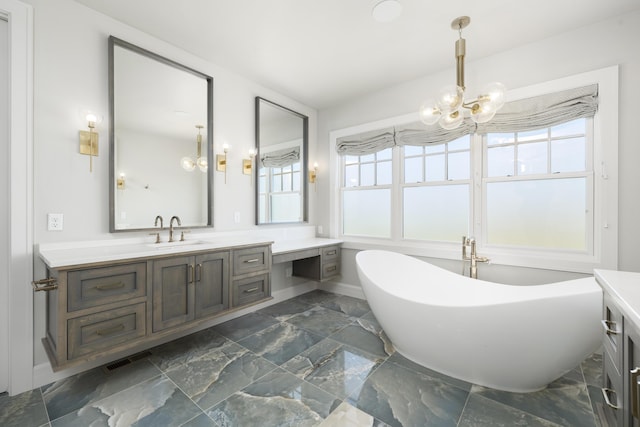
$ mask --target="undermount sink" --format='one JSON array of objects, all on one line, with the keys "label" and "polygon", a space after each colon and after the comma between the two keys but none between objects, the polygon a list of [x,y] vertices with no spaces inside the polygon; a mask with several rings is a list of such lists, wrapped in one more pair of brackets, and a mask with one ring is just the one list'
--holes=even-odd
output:
[{"label": "undermount sink", "polygon": [[187,246],[195,245],[199,245],[205,242],[198,240],[186,240],[182,241],[167,242],[155,243],[151,243],[146,245],[151,248],[160,249],[169,249]]}]

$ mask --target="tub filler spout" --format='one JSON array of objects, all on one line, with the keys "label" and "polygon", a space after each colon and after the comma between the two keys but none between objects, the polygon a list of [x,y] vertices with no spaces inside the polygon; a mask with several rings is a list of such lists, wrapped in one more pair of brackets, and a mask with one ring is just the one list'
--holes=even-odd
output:
[{"label": "tub filler spout", "polygon": [[[476,248],[476,239],[472,237],[462,236],[462,251],[463,269],[462,274],[465,275],[465,262],[470,261],[469,277],[477,279],[477,263],[489,263],[490,259],[486,257],[482,257],[477,255]],[[467,255],[467,248],[470,248],[470,255]]]}]

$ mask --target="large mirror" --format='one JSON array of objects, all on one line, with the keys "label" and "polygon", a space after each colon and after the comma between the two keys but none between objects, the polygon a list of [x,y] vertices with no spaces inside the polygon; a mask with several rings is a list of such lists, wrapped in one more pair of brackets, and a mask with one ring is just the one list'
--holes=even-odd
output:
[{"label": "large mirror", "polygon": [[157,214],[165,218],[165,227],[172,216],[179,216],[183,227],[212,227],[213,179],[212,167],[213,141],[212,107],[213,103],[213,78],[117,38],[109,37],[110,150],[110,232],[139,230],[153,228]]},{"label": "large mirror", "polygon": [[257,152],[256,161],[257,165],[256,180],[256,224],[292,223],[307,221],[308,200],[307,187],[308,139],[308,117],[260,97],[256,97],[256,136]]}]

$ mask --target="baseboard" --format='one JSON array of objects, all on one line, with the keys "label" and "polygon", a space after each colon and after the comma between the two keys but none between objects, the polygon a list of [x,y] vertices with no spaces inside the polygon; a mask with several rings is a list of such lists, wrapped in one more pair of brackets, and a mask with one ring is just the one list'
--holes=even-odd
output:
[{"label": "baseboard", "polygon": [[338,282],[332,281],[328,281],[320,284],[318,288],[319,289],[334,293],[366,300],[366,298],[362,289],[360,286]]},{"label": "baseboard", "polygon": [[[313,290],[318,289],[318,282],[313,281],[309,281],[290,287],[272,292],[272,299],[213,319],[212,322],[205,325],[190,332],[190,333],[213,326],[278,303],[295,297]],[[105,364],[121,358],[120,356],[112,360],[99,360],[90,362],[89,363],[55,372],[54,373],[49,362],[41,363],[33,367],[33,388],[37,388],[93,368],[101,366]],[[173,337],[165,341],[169,341],[176,338]],[[158,342],[153,345],[158,345],[163,342]]]}]

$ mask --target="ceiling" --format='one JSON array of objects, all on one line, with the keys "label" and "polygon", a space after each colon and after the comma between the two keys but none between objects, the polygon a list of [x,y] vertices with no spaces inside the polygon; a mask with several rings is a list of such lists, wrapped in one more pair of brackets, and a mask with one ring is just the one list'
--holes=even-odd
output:
[{"label": "ceiling", "polygon": [[462,32],[467,41],[467,60],[483,57],[629,12],[640,8],[639,0],[538,0],[534,1],[500,0],[460,0],[452,1],[400,0],[404,9],[399,19],[386,23],[376,22],[371,16],[374,0],[74,0],[107,15],[309,106],[319,109],[331,107],[367,93],[454,67],[454,43],[458,35],[449,25],[458,16],[469,15],[472,23]]}]

